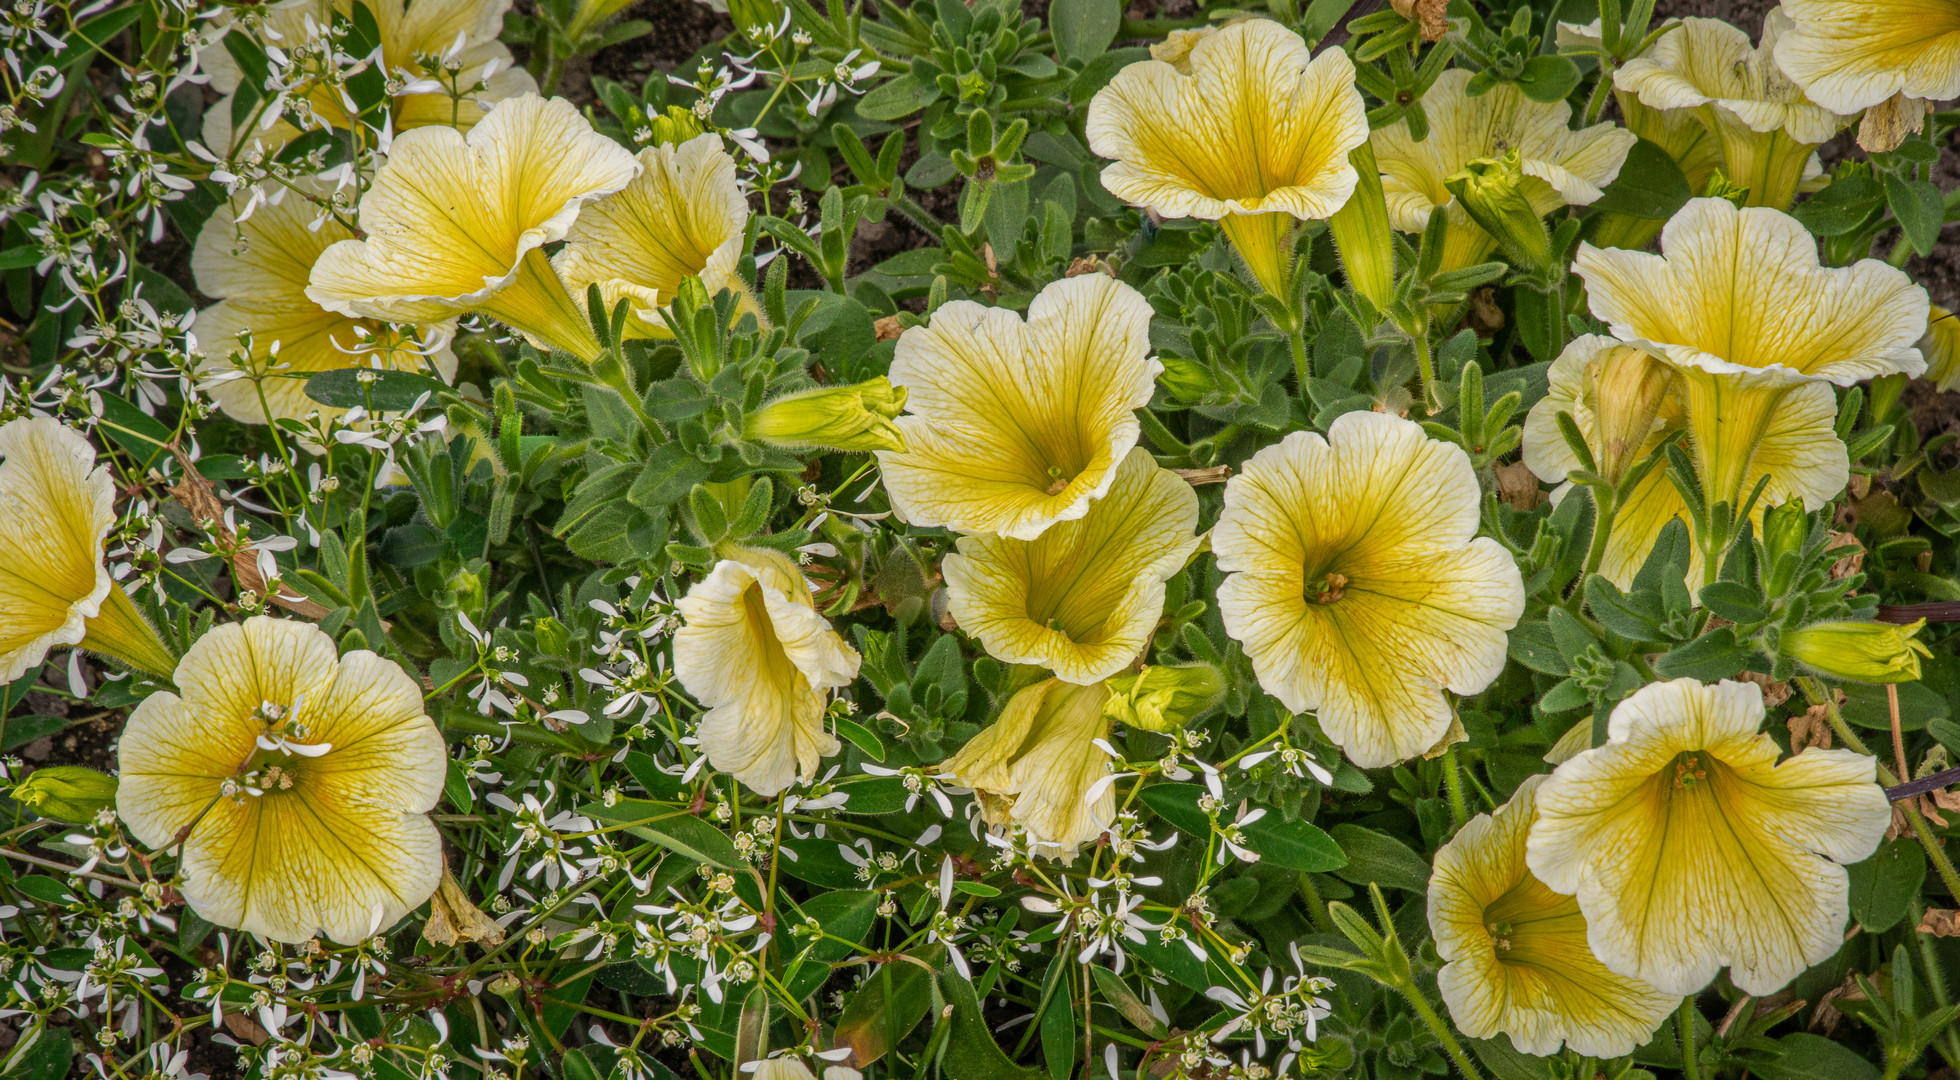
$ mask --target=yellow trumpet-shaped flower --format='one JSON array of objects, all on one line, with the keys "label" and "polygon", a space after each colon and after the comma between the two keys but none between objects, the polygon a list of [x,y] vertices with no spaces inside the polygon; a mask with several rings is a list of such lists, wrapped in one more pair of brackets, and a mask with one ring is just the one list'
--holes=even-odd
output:
[{"label": "yellow trumpet-shaped flower", "polygon": [[[1673,368],[1642,349],[1600,334],[1575,338],[1548,369],[1548,392],[1528,413],[1523,430],[1523,461],[1540,479],[1562,483],[1580,463],[1558,429],[1556,416],[1570,413],[1603,476],[1615,482],[1689,422],[1686,395]],[[1849,475],[1848,455],[1835,433],[1837,402],[1827,383],[1799,384],[1773,404],[1760,436],[1750,445],[1738,441],[1716,448],[1718,470],[1725,470],[1732,454],[1746,451],[1740,486],[1747,493],[1766,475],[1769,481],[1751,516],[1759,523],[1766,508],[1799,497],[1808,509],[1818,509],[1844,487]],[[1622,588],[1629,587],[1663,527],[1677,517],[1692,524],[1692,514],[1662,464],[1647,472],[1617,509],[1598,572]],[[1702,556],[1698,547],[1690,553],[1687,580],[1697,589],[1702,582]],[[1558,500],[1569,494],[1569,484],[1553,494]]]},{"label": "yellow trumpet-shaped flower", "polygon": [[1087,686],[1123,671],[1142,652],[1162,612],[1166,580],[1180,570],[1197,545],[1198,500],[1190,484],[1159,466],[1140,446],[1126,455],[1107,494],[1090,506],[1085,517],[1056,524],[1032,541],[983,534],[961,537],[956,554],[948,554],[941,563],[948,590],[948,608],[960,627],[979,639],[991,655],[1005,662],[1046,667],[1065,682]]},{"label": "yellow trumpet-shaped flower", "polygon": [[1530,100],[1513,84],[1500,84],[1474,98],[1465,93],[1472,72],[1453,68],[1443,73],[1422,99],[1430,130],[1425,140],[1415,142],[1404,119],[1374,132],[1370,139],[1381,176],[1391,224],[1399,231],[1422,234],[1435,207],[1447,207],[1448,221],[1441,268],[1457,269],[1483,261],[1496,249],[1496,241],[1476,224],[1444,184],[1472,161],[1516,153],[1525,178],[1521,192],[1541,217],[1567,205],[1588,205],[1601,197],[1604,186],[1616,178],[1637,136],[1609,122],[1571,131],[1571,109],[1565,102],[1541,103]]},{"label": "yellow trumpet-shaped flower", "polygon": [[1093,800],[1088,798],[1097,781],[1105,775],[1109,754],[1095,743],[1108,737],[1110,722],[1102,713],[1109,691],[1101,682],[1078,686],[1053,677],[1020,690],[1009,701],[996,722],[976,735],[941,767],[960,784],[975,790],[986,822],[998,826],[1019,825],[1027,831],[1032,852],[1065,860],[1072,858],[1081,845],[1094,842],[1115,819],[1114,790],[1106,784]]},{"label": "yellow trumpet-shaped flower", "polygon": [[[379,32],[380,64],[391,81],[390,119],[396,132],[431,124],[470,129],[493,103],[538,89],[530,73],[513,64],[510,52],[498,39],[511,0],[363,0]],[[221,39],[199,51],[199,65],[211,75],[211,85],[225,95],[206,114],[201,138],[212,149],[225,157],[256,145],[263,154],[274,153],[300,134],[302,127],[350,128],[348,103],[341,90],[305,73],[324,70],[324,52],[341,45],[328,42],[325,33],[335,17],[350,17],[354,0],[289,0],[264,7],[249,23],[233,22],[228,33],[249,35],[262,47],[277,48],[293,66],[296,82],[287,119],[273,115],[262,105],[248,110],[236,123],[237,88],[245,75]]]},{"label": "yellow trumpet-shaped flower", "polygon": [[1533,776],[1495,813],[1475,816],[1436,855],[1428,893],[1428,920],[1438,953],[1446,962],[1437,975],[1438,987],[1457,1027],[1468,1037],[1484,1039],[1503,1031],[1520,1052],[1540,1056],[1555,1054],[1564,1044],[1583,1056],[1618,1058],[1646,1043],[1679,1002],[1640,980],[1612,974],[1589,949],[1587,920],[1573,897],[1552,891],[1526,868],[1526,840],[1537,813],[1535,799],[1544,776]]},{"label": "yellow trumpet-shaped flower", "polygon": [[808,584],[792,562],[776,552],[747,548],[718,563],[706,578],[695,584],[676,606],[687,624],[674,635],[675,674],[705,710],[699,725],[700,746],[714,768],[730,774],[762,796],[773,796],[800,778],[810,781],[821,758],[837,753],[841,744],[823,725],[829,690],[848,685],[856,675],[860,658],[815,610]]},{"label": "yellow trumpet-shaped flower", "polygon": [[1859,144],[1869,150],[1893,150],[1912,131],[1920,129],[1930,102],[1960,97],[1960,0],[1786,0],[1781,8],[1793,25],[1775,44],[1775,57],[1782,70],[1813,102],[1833,112],[1847,115],[1871,109],[1859,134]]},{"label": "yellow trumpet-shaped flower", "polygon": [[1293,712],[1316,710],[1321,728],[1362,768],[1379,767],[1408,759],[1433,747],[1451,727],[1452,711],[1442,692],[1478,693],[1496,677],[1505,664],[1506,634],[1523,612],[1524,592],[1516,562],[1492,539],[1476,538],[1481,492],[1466,453],[1452,444],[1431,440],[1418,424],[1384,414],[1354,411],[1335,419],[1326,438],[1300,431],[1257,453],[1230,482],[1211,543],[1220,569],[1229,573],[1218,594],[1226,632],[1242,643],[1262,687]]},{"label": "yellow trumpet-shaped flower", "polygon": [[1537,792],[1538,819],[1526,844],[1530,871],[1557,892],[1575,895],[1588,924],[1591,950],[1614,973],[1648,982],[1665,994],[1697,993],[1725,963],[1737,989],[1766,996],[1839,949],[1848,912],[1846,866],[1872,854],[1892,819],[1885,793],[1874,781],[1874,759],[1847,751],[1810,749],[1778,764],[1778,746],[1760,729],[1765,715],[1759,685],[1725,680],[1712,686],[1686,679],[1649,684],[1626,699],[1610,715],[1608,741],[1561,764]]},{"label": "yellow trumpet-shaped flower", "polygon": [[1150,306],[1135,289],[1103,274],[1088,274],[1051,283],[1036,296],[1024,321],[1012,311],[959,301],[941,305],[928,326],[910,329],[899,338],[889,380],[907,392],[906,413],[896,421],[908,449],[878,452],[883,482],[899,518],[910,523],[1031,540],[1057,522],[1079,518],[1108,490],[1141,429],[1133,411],[1148,404],[1161,365],[1148,357]]},{"label": "yellow trumpet-shaped flower", "polygon": [[1614,72],[1614,87],[1635,97],[1647,109],[1689,111],[1719,144],[1727,180],[1748,187],[1747,205],[1787,209],[1796,195],[1817,146],[1831,138],[1847,120],[1810,102],[1780,69],[1772,55],[1779,37],[1791,24],[1781,10],[1772,10],[1765,18],[1761,47],[1752,46],[1746,33],[1717,19],[1688,18],[1641,56]]},{"label": "yellow trumpet-shaped flower", "polygon": [[538,345],[562,349],[589,361],[601,353],[586,317],[583,297],[572,297],[549,263],[542,246],[565,238],[585,204],[627,186],[641,168],[630,153],[594,130],[569,101],[526,95],[500,103],[465,136],[446,127],[422,127],[399,136],[359,208],[365,240],[343,240],[329,247],[314,265],[306,295],[331,312],[399,322],[434,323],[476,310],[508,324]]},{"label": "yellow trumpet-shaped flower", "polygon": [[[1614,94],[1623,125],[1637,136],[1656,144],[1673,158],[1686,177],[1690,191],[1701,192],[1722,161],[1720,144],[1691,113],[1683,110],[1649,108],[1641,103],[1638,96],[1616,88]],[[1557,45],[1603,47],[1600,23],[1596,20],[1589,24],[1560,23],[1557,32]],[[1645,246],[1634,244],[1613,246]]]},{"label": "yellow trumpet-shaped flower", "polygon": [[[259,206],[243,223],[237,221],[232,204],[221,205],[200,231],[191,262],[199,290],[221,300],[199,312],[195,327],[204,362],[199,369],[212,383],[209,393],[227,415],[249,424],[301,416],[316,409],[327,415],[341,411],[316,404],[304,394],[304,376],[339,368],[376,366],[414,372],[431,366],[446,380],[453,378],[457,360],[449,345],[450,325],[436,323],[414,339],[379,321],[329,312],[305,294],[313,264],[329,246],[354,235],[330,216],[322,220],[316,207],[299,193],[328,194],[327,186],[305,177],[280,202]],[[250,335],[249,353],[240,344],[240,334]],[[235,372],[261,377],[225,377]]]},{"label": "yellow trumpet-shaped flower", "polygon": [[1932,305],[1929,310],[1929,322],[1926,336],[1921,341],[1919,347],[1927,364],[1926,377],[1934,381],[1939,390],[1950,391],[1960,386],[1960,316],[1938,305]]},{"label": "yellow trumpet-shaped flower", "polygon": [[700,277],[710,296],[726,288],[747,299],[747,289],[737,270],[750,208],[736,178],[736,165],[716,134],[701,134],[682,144],[650,147],[639,152],[640,175],[626,187],[586,208],[568,233],[566,246],[552,263],[575,297],[583,297],[589,284],[599,284],[609,310],[623,298],[633,301],[626,334],[631,337],[668,337],[672,335],[658,315],[685,277]]},{"label": "yellow trumpet-shaped flower", "polygon": [[436,892],[443,866],[440,834],[427,815],[441,794],[447,763],[442,736],[424,711],[419,685],[398,664],[363,649],[338,656],[332,639],[309,624],[261,616],[213,629],[188,650],[173,677],[181,693],[154,693],[133,711],[120,743],[117,806],[122,822],[151,849],[171,848],[184,836],[180,886],[191,906],[206,920],[293,944],[322,933],[340,943],[355,943],[392,924]]},{"label": "yellow trumpet-shaped flower", "polygon": [[50,648],[75,645],[109,655],[135,668],[168,677],[177,661],[107,571],[103,558],[106,536],[117,520],[113,505],[115,488],[107,466],[97,466],[94,449],[85,438],[51,417],[17,419],[0,427],[0,547],[0,682],[15,680],[43,662]]},{"label": "yellow trumpet-shaped flower", "polygon": [[1300,36],[1272,21],[1251,18],[1195,39],[1177,65],[1154,59],[1125,66],[1090,102],[1086,131],[1091,150],[1116,162],[1102,171],[1102,185],[1117,197],[1167,217],[1218,220],[1264,289],[1284,295],[1291,255],[1287,244],[1295,219],[1326,219],[1346,204],[1359,179],[1348,155],[1367,140],[1368,124],[1349,58],[1337,48],[1312,57]]},{"label": "yellow trumpet-shaped flower", "polygon": [[[1765,208],[1738,209],[1724,199],[1694,199],[1662,231],[1663,255],[1582,245],[1574,266],[1587,285],[1592,313],[1610,324],[1614,336],[1664,355],[1679,373],[1694,458],[1709,500],[1737,504],[1746,496],[1768,433],[1786,397],[1808,381],[1843,385],[1894,372],[1922,373],[1925,362],[1913,344],[1925,333],[1929,305],[1925,291],[1896,269],[1870,258],[1840,269],[1820,266],[1814,239],[1788,214]],[[1843,448],[1821,438],[1805,451],[1806,481],[1787,474],[1813,510],[1837,492],[1822,481],[1834,473],[1841,486]]]}]

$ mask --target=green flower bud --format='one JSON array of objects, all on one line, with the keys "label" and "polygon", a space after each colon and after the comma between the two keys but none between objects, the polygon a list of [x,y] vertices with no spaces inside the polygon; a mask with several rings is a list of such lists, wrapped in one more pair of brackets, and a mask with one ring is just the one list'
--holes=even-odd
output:
[{"label": "green flower bud", "polygon": [[1164,369],[1157,379],[1166,391],[1181,402],[1195,402],[1201,400],[1215,389],[1216,384],[1207,365],[1194,360],[1172,356],[1160,356]]},{"label": "green flower bud", "polygon": [[1169,732],[1181,728],[1193,718],[1217,704],[1224,694],[1224,680],[1219,671],[1208,663],[1174,666],[1146,666],[1140,673],[1109,678],[1104,683],[1112,692],[1103,707],[1103,715],[1113,721],[1150,731]]},{"label": "green flower bud", "polygon": [[885,376],[880,376],[860,384],[819,389],[777,398],[749,417],[745,432],[747,438],[796,449],[821,448],[845,451],[905,450],[905,438],[892,421],[902,412],[907,397],[903,387],[894,387]]},{"label": "green flower bud", "polygon": [[664,113],[651,116],[648,126],[652,134],[650,145],[677,145],[688,141],[702,134],[703,129],[699,120],[691,110],[680,106],[668,106]]},{"label": "green flower bud", "polygon": [[1473,160],[1443,183],[1473,220],[1496,240],[1508,259],[1521,270],[1543,273],[1552,270],[1551,238],[1540,215],[1525,195],[1520,154],[1514,149],[1501,159],[1487,158]]},{"label": "green flower bud", "polygon": [[1900,683],[1920,679],[1920,658],[1932,656],[1926,646],[1914,639],[1926,623],[1924,619],[1905,626],[1875,622],[1823,622],[1782,634],[1779,651],[1785,656],[1826,675],[1851,681],[1870,683]]},{"label": "green flower bud", "polygon": [[117,780],[94,770],[78,766],[56,766],[36,770],[12,791],[13,798],[42,817],[78,823],[91,822],[99,812],[114,807],[118,785]]},{"label": "green flower bud", "polygon": [[[1784,554],[1800,554],[1809,532],[1808,515],[1800,499],[1791,499],[1772,509],[1765,515],[1762,527],[1765,571],[1773,578]],[[1772,594],[1780,594],[1787,582],[1771,581],[1770,585]]]}]

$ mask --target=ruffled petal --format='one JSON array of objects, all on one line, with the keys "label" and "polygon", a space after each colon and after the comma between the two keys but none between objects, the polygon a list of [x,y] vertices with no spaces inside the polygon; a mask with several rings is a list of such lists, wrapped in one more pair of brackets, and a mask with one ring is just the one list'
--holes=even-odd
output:
[{"label": "ruffled petal", "polygon": [[84,437],[50,417],[17,418],[0,429],[0,556],[0,681],[15,680],[42,662],[49,648],[83,640],[86,619],[96,615],[113,584],[103,561],[104,537],[115,522],[114,485],[107,466],[95,466],[95,451]]}]

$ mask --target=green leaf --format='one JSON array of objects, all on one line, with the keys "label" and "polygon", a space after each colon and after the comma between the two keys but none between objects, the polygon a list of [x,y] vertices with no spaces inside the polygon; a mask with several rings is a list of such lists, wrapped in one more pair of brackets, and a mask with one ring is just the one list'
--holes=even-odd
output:
[{"label": "green leaf", "polygon": [[1164,1039],[1170,1030],[1149,1008],[1147,1004],[1114,972],[1101,966],[1091,965],[1088,969],[1093,977],[1099,992],[1106,1001],[1113,1006],[1133,1025],[1153,1039]]},{"label": "green leaf", "polygon": [[1039,1019],[1039,1037],[1044,1063],[1052,1080],[1070,1080],[1075,1059],[1076,1035],[1075,1013],[1068,974],[1074,958],[1065,951],[1057,954],[1050,964],[1043,989],[1044,1001]]},{"label": "green leaf", "polygon": [[[1347,857],[1333,839],[1320,829],[1304,821],[1285,822],[1277,811],[1270,810],[1265,816],[1243,827],[1248,846],[1273,865],[1301,872],[1329,872],[1346,865]],[[1206,792],[1202,786],[1191,784],[1160,783],[1147,786],[1140,795],[1144,802],[1174,826],[1199,841],[1210,835],[1210,820],[1199,807],[1199,800]]]},{"label": "green leaf", "polygon": [[453,758],[449,760],[444,783],[444,792],[451,805],[463,813],[469,813],[473,807],[473,796],[461,763]]},{"label": "green leaf", "polygon": [[1058,55],[1064,60],[1085,63],[1101,55],[1109,46],[1117,34],[1123,14],[1121,0],[1069,0],[1049,8],[1050,28]]},{"label": "green leaf", "polygon": [[1517,87],[1531,100],[1542,103],[1558,102],[1567,97],[1577,86],[1582,76],[1576,64],[1568,58],[1555,55],[1538,55],[1528,60],[1516,81]]},{"label": "green leaf", "polygon": [[73,1041],[69,1028],[55,1025],[47,1025],[40,1028],[39,1037],[27,1046],[16,1046],[9,1054],[9,1064],[5,1072],[0,1075],[21,1080],[51,1080],[69,1075],[74,1055]]},{"label": "green leaf", "polygon": [[[1847,683],[1842,687],[1847,697],[1842,713],[1845,719],[1856,726],[1872,730],[1890,732],[1890,709],[1886,687],[1880,685]],[[1949,704],[1946,698],[1922,682],[1912,682],[1897,685],[1902,731],[1922,730],[1930,720],[1948,718]]]},{"label": "green leaf", "polygon": [[871,90],[858,100],[856,111],[858,116],[868,120],[887,122],[899,120],[923,108],[939,98],[940,92],[935,82],[921,82],[908,73],[900,75]]},{"label": "green leaf", "polygon": [[[908,960],[898,960],[882,965],[851,994],[834,1030],[834,1045],[852,1047],[856,1066],[862,1068],[880,1059],[915,1028],[929,1011],[931,974],[928,968]],[[928,964],[935,964],[943,954],[942,946],[933,945],[908,954]]]},{"label": "green leaf", "polygon": [[[33,715],[11,717],[5,720],[4,739],[0,741],[0,753],[11,752],[38,739],[58,733],[65,728],[67,721],[60,717]],[[30,672],[27,678],[38,679],[38,669]]]},{"label": "green leaf", "polygon": [[1734,582],[1718,581],[1702,588],[1699,595],[1702,604],[1713,614],[1734,623],[1745,624],[1760,622],[1767,616],[1761,605],[1762,598],[1756,589]]},{"label": "green leaf", "polygon": [[1614,180],[1604,188],[1604,194],[1587,209],[1594,211],[1605,211],[1648,220],[1665,220],[1679,210],[1694,195],[1678,163],[1656,143],[1641,138],[1629,151],[1620,171]]},{"label": "green leaf", "polygon": [[1488,1070],[1495,1080],[1551,1080],[1550,1064],[1547,1058],[1527,1055],[1518,1051],[1507,1036],[1483,1040],[1463,1037],[1462,1042]]},{"label": "green leaf", "polygon": [[306,396],[321,404],[338,408],[365,406],[382,411],[405,411],[423,394],[438,395],[445,389],[444,383],[428,376],[406,371],[341,368],[321,372],[308,378],[305,385]]},{"label": "green leaf", "polygon": [[953,1080],[1041,1080],[1042,1072],[1015,1065],[996,1043],[972,983],[953,972],[942,971],[938,980],[952,1013],[940,1022],[951,1026],[942,1065],[943,1074]]},{"label": "green leaf", "polygon": [[1763,1080],[1877,1080],[1881,1075],[1880,1070],[1857,1051],[1836,1040],[1804,1032],[1796,1032],[1777,1040],[1778,1057],[1764,1061],[1751,1061],[1750,1072]]},{"label": "green leaf", "polygon": [[1837,178],[1825,188],[1795,207],[1791,213],[1808,230],[1818,237],[1833,237],[1853,232],[1885,204],[1885,192],[1879,182],[1868,176],[1850,175]]},{"label": "green leaf", "polygon": [[1391,836],[1349,822],[1333,826],[1332,837],[1347,855],[1348,865],[1334,871],[1335,876],[1355,884],[1377,883],[1386,888],[1396,888],[1421,894],[1426,892],[1430,870],[1429,863],[1409,847]]},{"label": "green leaf", "polygon": [[863,779],[839,784],[838,789],[849,793],[850,799],[842,809],[844,813],[878,816],[903,812],[905,803],[909,796],[900,777],[868,777]]},{"label": "green leaf", "polygon": [[1673,649],[1655,662],[1654,669],[1667,678],[1693,678],[1706,682],[1713,682],[1733,675],[1742,669],[1750,655],[1741,648],[1729,627],[1721,627]]},{"label": "green leaf", "polygon": [[851,889],[821,893],[802,903],[799,908],[804,916],[818,921],[827,935],[811,944],[806,955],[785,973],[785,985],[797,1000],[806,998],[820,987],[830,974],[828,965],[849,955],[852,943],[862,942],[874,923],[880,896],[871,890]]},{"label": "green leaf", "polygon": [[1917,253],[1923,256],[1931,253],[1939,238],[1944,217],[1944,203],[1941,191],[1930,182],[1918,180],[1906,181],[1888,174],[1884,180],[1886,200],[1906,239]]},{"label": "green leaf", "polygon": [[612,806],[594,803],[581,806],[577,813],[614,824],[635,823],[625,831],[667,848],[684,857],[725,869],[748,870],[749,866],[722,830],[699,818],[664,805],[644,800],[621,798]]},{"label": "green leaf", "polygon": [[1881,933],[1890,929],[1906,916],[1925,878],[1926,858],[1922,847],[1916,841],[1902,837],[1882,843],[1870,858],[1848,867],[1850,911],[1861,927],[1871,933]]},{"label": "green leaf", "polygon": [[655,448],[649,455],[645,465],[627,492],[627,499],[637,506],[649,509],[674,503],[689,493],[695,486],[708,479],[709,467],[674,441]]}]

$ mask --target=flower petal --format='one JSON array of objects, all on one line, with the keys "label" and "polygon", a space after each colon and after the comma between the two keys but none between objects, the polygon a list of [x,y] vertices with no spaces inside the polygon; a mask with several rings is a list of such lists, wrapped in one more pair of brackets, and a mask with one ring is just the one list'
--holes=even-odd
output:
[{"label": "flower petal", "polygon": [[0,553],[0,681],[15,680],[41,663],[50,647],[81,642],[87,618],[95,616],[113,584],[102,559],[105,535],[115,522],[114,485],[107,466],[95,466],[95,451],[85,438],[49,416],[14,419],[0,429]]}]

